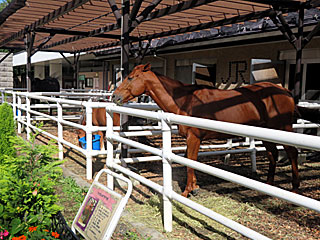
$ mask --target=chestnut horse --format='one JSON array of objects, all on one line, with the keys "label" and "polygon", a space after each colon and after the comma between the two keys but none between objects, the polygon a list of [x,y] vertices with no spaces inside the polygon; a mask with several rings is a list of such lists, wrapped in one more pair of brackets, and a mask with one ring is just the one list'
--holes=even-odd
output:
[{"label": "chestnut horse", "polygon": [[[92,111],[92,122],[93,126],[106,126],[106,112],[105,108],[93,108]],[[105,136],[105,131],[98,131],[97,134],[100,135],[100,149],[103,149]],[[120,126],[120,115],[116,113],[114,113],[113,121],[113,125],[116,126]],[[81,138],[86,136],[86,132],[84,130],[80,129],[77,130],[78,140]],[[82,125],[86,125],[86,121],[85,114],[84,112],[80,119],[80,122],[78,122]],[[79,146],[81,146],[80,142],[79,141]]]},{"label": "chestnut horse", "polygon": [[[292,126],[297,108],[291,95],[285,88],[268,82],[262,82],[231,90],[222,90],[207,86],[187,85],[180,82],[152,72],[150,64],[136,66],[133,70],[123,82],[115,91],[112,98],[115,103],[120,104],[124,103],[144,93],[152,97],[161,109],[165,111],[181,115],[197,117],[241,124],[256,126],[288,131],[292,132]],[[186,138],[187,147],[186,154],[187,158],[195,160],[197,159],[199,149],[201,141],[206,139],[231,137],[221,133],[180,125],[179,128],[179,134]],[[278,157],[278,151],[275,143],[267,142],[263,142],[266,149],[268,158],[270,162],[267,180],[267,184],[273,184],[276,164]],[[294,193],[298,190],[300,184],[298,170],[297,157],[298,153],[296,148],[291,146],[283,146],[292,164],[292,184]],[[197,184],[194,169],[187,168],[187,184],[185,190],[182,195],[187,197],[190,192],[199,188]]]}]

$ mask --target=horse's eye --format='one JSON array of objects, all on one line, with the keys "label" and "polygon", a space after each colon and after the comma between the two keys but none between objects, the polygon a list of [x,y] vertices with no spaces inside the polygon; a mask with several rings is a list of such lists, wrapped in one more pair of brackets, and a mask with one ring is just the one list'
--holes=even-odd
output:
[{"label": "horse's eye", "polygon": [[133,77],[128,76],[128,81],[134,80],[133,79]]}]

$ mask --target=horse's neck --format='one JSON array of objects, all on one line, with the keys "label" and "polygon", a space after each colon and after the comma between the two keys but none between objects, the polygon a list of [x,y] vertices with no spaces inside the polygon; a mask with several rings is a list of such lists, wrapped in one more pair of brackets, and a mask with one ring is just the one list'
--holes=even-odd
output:
[{"label": "horse's neck", "polygon": [[[178,103],[173,97],[175,92],[178,91],[183,91],[184,84],[178,81],[170,79],[170,78],[163,76],[157,76],[155,73],[155,78],[153,78],[153,79],[148,90],[149,94],[162,110],[173,113],[180,114],[181,111]],[[178,101],[183,101],[183,98]]]}]

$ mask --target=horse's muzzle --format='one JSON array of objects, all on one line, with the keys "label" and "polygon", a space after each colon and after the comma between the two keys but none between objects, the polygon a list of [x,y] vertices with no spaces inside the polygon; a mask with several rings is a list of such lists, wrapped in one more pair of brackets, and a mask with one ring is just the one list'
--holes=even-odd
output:
[{"label": "horse's muzzle", "polygon": [[122,96],[115,94],[113,94],[112,97],[112,102],[113,102],[118,105],[123,105],[123,100]]}]

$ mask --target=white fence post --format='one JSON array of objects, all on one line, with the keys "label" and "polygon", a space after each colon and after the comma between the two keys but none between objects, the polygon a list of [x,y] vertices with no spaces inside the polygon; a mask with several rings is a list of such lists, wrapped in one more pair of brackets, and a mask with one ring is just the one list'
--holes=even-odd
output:
[{"label": "white fence post", "polygon": [[31,123],[31,118],[30,109],[31,109],[30,105],[31,103],[29,95],[26,95],[26,106],[27,104],[26,108],[27,124],[26,128],[27,140],[30,140],[30,135],[31,131],[30,127]]},{"label": "white fence post", "polygon": [[1,90],[1,103],[4,103],[5,101],[5,97],[4,90]]},{"label": "white fence post", "polygon": [[[231,154],[226,154],[224,158],[224,164],[227,165],[228,165],[230,160]],[[227,146],[228,144],[227,150],[233,149],[232,148],[232,139],[227,139]]]},{"label": "white fence post", "polygon": [[86,148],[87,152],[86,157],[86,175],[88,180],[91,180],[93,176],[92,163],[92,107],[90,106],[86,106]]},{"label": "white fence post", "polygon": [[18,129],[18,134],[21,134],[21,131],[22,125],[20,121],[21,121],[22,112],[21,109],[21,96],[19,95],[17,96],[18,100],[18,113],[17,117]]},{"label": "white fence post", "polygon": [[161,120],[162,132],[163,143],[162,152],[163,174],[163,205],[164,217],[163,215],[164,221],[164,230],[168,232],[172,232],[172,205],[171,201],[172,189],[172,169],[170,157],[171,153],[171,127],[168,123],[163,117],[166,115],[162,114]]},{"label": "white fence post", "polygon": [[252,166],[252,172],[255,173],[256,173],[257,170],[256,165],[256,155],[255,140],[254,138],[249,138],[250,146],[249,148],[252,149],[252,153],[251,151],[250,155]]},{"label": "white fence post", "polygon": [[[107,147],[106,145],[107,152],[106,167],[108,168],[112,168],[114,159],[113,158],[113,142],[112,138],[113,132],[113,112],[111,112],[107,107],[106,109],[106,120],[107,129],[106,133]],[[114,178],[112,175],[108,174],[107,177],[107,187],[113,190],[114,186]]]},{"label": "white fence post", "polygon": [[63,121],[63,115],[62,104],[58,102],[56,103],[57,105],[58,123],[58,138],[59,154],[59,159],[62,160],[63,160],[64,156],[63,149],[62,140],[63,142],[63,126],[61,122]]},{"label": "white fence post", "polygon": [[13,113],[14,119],[17,119],[16,110],[17,110],[17,106],[16,93],[13,92],[12,95],[12,103]]}]

